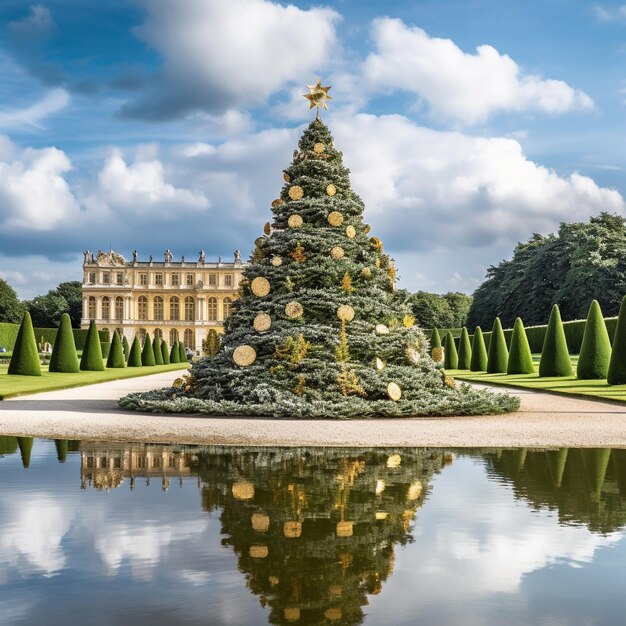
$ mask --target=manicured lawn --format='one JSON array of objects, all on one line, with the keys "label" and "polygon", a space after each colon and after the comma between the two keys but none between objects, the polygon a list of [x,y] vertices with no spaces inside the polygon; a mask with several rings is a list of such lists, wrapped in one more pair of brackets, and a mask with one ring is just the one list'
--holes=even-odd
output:
[{"label": "manicured lawn", "polygon": [[142,376],[181,369],[185,366],[178,363],[169,365],[146,367],[138,367],[119,369],[107,369],[101,372],[80,372],[75,374],[53,373],[48,372],[46,366],[42,367],[42,376],[11,376],[7,375],[8,365],[0,364],[0,399],[5,399],[17,396],[52,390],[64,389],[109,381]]},{"label": "manicured lawn", "polygon": [[[450,375],[459,380],[471,382],[523,388],[541,391],[547,391],[583,397],[598,398],[626,402],[626,385],[609,386],[605,380],[578,380],[575,376],[567,377],[550,377],[540,378],[537,373],[520,375],[492,374],[462,370],[446,370]],[[578,356],[572,356],[572,363],[575,372]],[[537,370],[540,357],[532,355]]]}]

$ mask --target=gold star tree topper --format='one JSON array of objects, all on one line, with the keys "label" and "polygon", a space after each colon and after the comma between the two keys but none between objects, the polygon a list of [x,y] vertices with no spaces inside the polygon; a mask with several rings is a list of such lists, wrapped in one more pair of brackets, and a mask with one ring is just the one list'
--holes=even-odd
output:
[{"label": "gold star tree topper", "polygon": [[319,109],[322,107],[328,111],[327,100],[333,99],[328,93],[330,86],[323,87],[320,80],[318,78],[317,85],[306,85],[310,92],[309,94],[305,94],[304,97],[310,101],[310,109],[317,106],[317,113],[316,117],[319,117]]}]

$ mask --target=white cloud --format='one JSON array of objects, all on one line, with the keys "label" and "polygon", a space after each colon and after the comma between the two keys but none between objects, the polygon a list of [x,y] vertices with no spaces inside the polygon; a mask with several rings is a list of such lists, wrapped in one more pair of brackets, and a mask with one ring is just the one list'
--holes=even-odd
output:
[{"label": "white cloud", "polygon": [[26,37],[39,37],[47,35],[50,30],[54,27],[54,21],[48,8],[41,5],[31,5],[29,14],[21,20],[16,20],[9,23],[8,28],[13,34]]},{"label": "white cloud", "polygon": [[598,5],[594,5],[593,10],[599,22],[620,21],[626,19],[626,5],[621,5],[614,8],[609,8]]},{"label": "white cloud", "polygon": [[517,111],[535,109],[555,114],[575,109],[591,109],[594,103],[587,94],[571,87],[562,81],[544,79],[535,75],[523,73],[519,65],[507,55],[503,55],[490,45],[480,45],[474,54],[465,53],[452,40],[430,37],[422,28],[408,27],[399,19],[382,18],[374,20],[372,27],[372,38],[377,50],[368,56],[363,66],[363,73],[371,88],[378,90],[405,90],[416,94],[428,102],[434,116],[464,124],[478,123],[497,111]]},{"label": "white cloud", "polygon": [[42,99],[35,103],[22,109],[0,111],[0,128],[10,128],[26,126],[41,128],[40,122],[45,118],[65,108],[69,102],[69,95],[64,89],[56,88],[47,93]]}]

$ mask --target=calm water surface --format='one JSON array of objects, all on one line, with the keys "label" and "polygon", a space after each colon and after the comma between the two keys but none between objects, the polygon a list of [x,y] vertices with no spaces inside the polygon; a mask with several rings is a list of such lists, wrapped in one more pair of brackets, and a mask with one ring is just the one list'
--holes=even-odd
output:
[{"label": "calm water surface", "polygon": [[539,624],[624,625],[626,604],[626,450],[426,449],[260,449],[37,440],[0,437],[0,620],[2,624],[88,625],[152,624],[345,624],[436,625]]}]

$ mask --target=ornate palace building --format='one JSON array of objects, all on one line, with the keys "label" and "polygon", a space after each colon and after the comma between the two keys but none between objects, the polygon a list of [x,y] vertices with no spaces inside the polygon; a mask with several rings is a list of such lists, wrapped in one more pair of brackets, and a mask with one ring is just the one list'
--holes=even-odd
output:
[{"label": "ornate palace building", "polygon": [[212,328],[222,333],[224,320],[229,316],[232,304],[237,296],[239,283],[244,266],[239,251],[235,251],[233,262],[223,262],[221,256],[217,262],[207,261],[203,250],[196,261],[174,261],[170,250],[166,250],[162,261],[154,261],[152,256],[146,261],[140,261],[135,250],[132,261],[113,251],[93,254],[88,251],[84,252],[83,277],[83,311],[81,327],[86,328],[93,319],[101,329],[117,330],[131,342],[137,334],[143,339],[146,333],[159,335],[171,346],[176,339],[192,350],[199,351],[208,330]]}]

